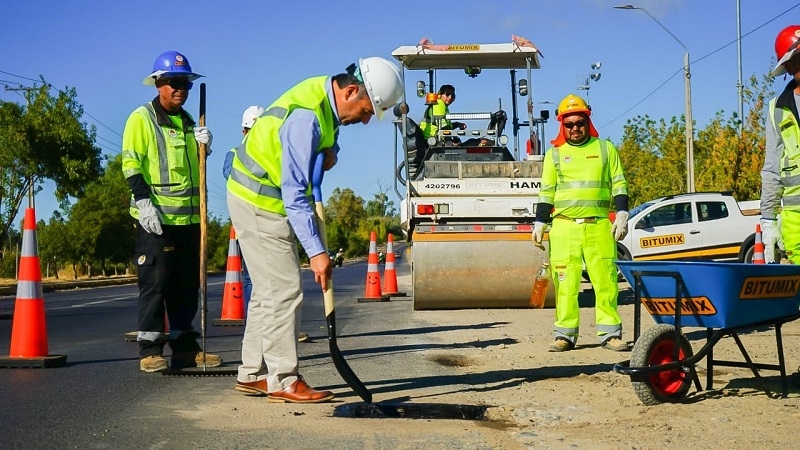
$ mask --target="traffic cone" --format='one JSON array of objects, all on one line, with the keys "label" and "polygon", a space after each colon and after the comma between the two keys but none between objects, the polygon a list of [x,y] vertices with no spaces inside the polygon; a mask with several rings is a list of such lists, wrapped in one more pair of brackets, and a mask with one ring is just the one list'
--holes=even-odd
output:
[{"label": "traffic cone", "polygon": [[365,296],[357,298],[357,302],[385,301],[389,298],[384,298],[381,293],[381,284],[378,266],[377,243],[376,244],[377,238],[376,232],[372,231],[370,237],[370,242],[368,258],[367,275],[365,290]]},{"label": "traffic cone", "polygon": [[395,263],[395,256],[393,246],[393,236],[390,232],[387,237],[386,252],[386,256],[384,270],[384,291],[383,296],[388,298],[396,296],[398,297],[405,296],[405,293],[399,292],[397,281]]},{"label": "traffic cone", "polygon": [[216,326],[243,326],[245,322],[244,317],[244,293],[242,277],[242,260],[239,251],[234,228],[231,226],[226,272],[226,278],[224,289],[222,304],[221,318],[212,320],[212,324]]},{"label": "traffic cone", "polygon": [[44,368],[65,366],[66,362],[66,355],[49,355],[45,317],[45,312],[41,276],[41,271],[36,234],[36,227],[35,210],[29,207],[25,211],[23,226],[23,236],[17,284],[17,292],[13,317],[10,353],[8,358],[0,358],[0,368]]},{"label": "traffic cone", "polygon": [[762,239],[762,230],[760,224],[756,224],[755,241],[754,247],[753,262],[755,264],[766,264],[764,253],[764,245]]}]

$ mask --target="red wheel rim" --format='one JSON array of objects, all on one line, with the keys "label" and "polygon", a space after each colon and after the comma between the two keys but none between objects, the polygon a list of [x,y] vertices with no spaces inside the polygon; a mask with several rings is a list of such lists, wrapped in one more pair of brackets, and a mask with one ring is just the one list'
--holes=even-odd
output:
[{"label": "red wheel rim", "polygon": [[[679,369],[674,369],[650,373],[649,378],[650,384],[654,389],[667,396],[678,393],[686,381],[687,377],[686,373]],[[675,342],[671,340],[662,340],[653,346],[648,359],[648,366],[654,366],[674,362],[674,358]],[[679,359],[684,359],[685,355],[683,349],[679,349]]]}]

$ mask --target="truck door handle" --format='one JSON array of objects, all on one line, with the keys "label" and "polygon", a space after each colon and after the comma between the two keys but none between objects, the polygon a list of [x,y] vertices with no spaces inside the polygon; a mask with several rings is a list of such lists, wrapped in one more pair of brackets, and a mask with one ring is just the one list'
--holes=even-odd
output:
[{"label": "truck door handle", "polygon": [[690,231],[690,234],[695,235],[693,234],[698,234],[701,232],[698,230],[694,230]]}]

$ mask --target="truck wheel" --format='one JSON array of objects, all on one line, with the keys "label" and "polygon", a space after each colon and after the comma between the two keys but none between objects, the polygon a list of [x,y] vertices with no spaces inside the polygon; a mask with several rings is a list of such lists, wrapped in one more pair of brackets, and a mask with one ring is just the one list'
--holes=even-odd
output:
[{"label": "truck wheel", "polygon": [[[681,332],[677,344],[675,341],[674,325],[665,324],[656,324],[639,337],[634,346],[631,354],[630,367],[649,367],[674,362],[675,347],[679,345],[678,354],[678,362],[693,356],[691,345]],[[691,386],[691,368],[680,368],[676,369],[640,374],[631,375],[632,384],[635,392],[644,405],[655,405],[665,402],[679,402],[685,397]]]}]

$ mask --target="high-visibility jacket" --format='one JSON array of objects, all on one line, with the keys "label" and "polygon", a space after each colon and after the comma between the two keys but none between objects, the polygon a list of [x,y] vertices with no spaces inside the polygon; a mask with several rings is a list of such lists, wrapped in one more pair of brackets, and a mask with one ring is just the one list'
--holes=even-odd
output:
[{"label": "high-visibility jacket", "polygon": [[571,218],[608,217],[612,198],[618,195],[627,195],[627,185],[618,151],[611,142],[591,137],[587,142],[579,146],[568,144],[552,148],[545,153],[541,187],[538,202],[554,205],[553,215],[561,215]]},{"label": "high-visibility jacket", "polygon": [[[134,110],[129,117],[126,123],[123,136],[122,167],[125,178],[141,174],[150,188],[150,198],[154,205],[160,212],[162,222],[167,225],[183,225],[200,223],[199,153],[193,130],[196,123],[185,110],[181,110],[180,117],[167,115],[157,99]],[[139,212],[132,196],[130,214],[138,220]]]},{"label": "high-visibility jacket", "polygon": [[[316,153],[325,148],[331,148],[335,142],[337,128],[333,110],[326,89],[326,83],[330,83],[330,78],[324,76],[306,79],[287,91],[273,103],[257,121],[245,137],[242,145],[236,150],[227,187],[231,194],[257,207],[277,214],[286,215],[280,189],[281,184],[282,146],[279,136],[280,127],[294,109],[303,108],[313,111],[320,125],[320,141]],[[308,184],[307,195],[311,195],[312,185]]]},{"label": "high-visibility jacket", "polygon": [[[423,120],[420,124],[419,127],[422,131],[425,138],[436,135],[439,127],[436,122],[441,123],[442,129],[452,129],[451,122],[443,117],[449,112],[448,107],[440,97],[435,104],[428,106],[424,115]],[[440,121],[434,120],[434,116],[440,116],[443,118]]]},{"label": "high-visibility jacket", "polygon": [[771,100],[769,105],[770,123],[774,124],[776,129],[780,135],[783,145],[783,152],[780,158],[779,164],[780,186],[784,189],[781,197],[782,209],[800,211],[800,126],[795,115],[788,106],[777,107],[777,97]]}]

